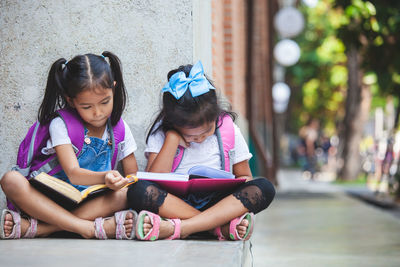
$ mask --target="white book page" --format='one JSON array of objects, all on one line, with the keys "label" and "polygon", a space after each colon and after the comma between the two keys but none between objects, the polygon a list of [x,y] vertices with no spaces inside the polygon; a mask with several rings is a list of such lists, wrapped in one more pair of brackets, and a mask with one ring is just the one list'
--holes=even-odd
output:
[{"label": "white book page", "polygon": [[138,171],[136,175],[138,179],[142,179],[161,180],[165,180],[184,181],[188,181],[189,177],[189,175],[174,173],[164,173],[146,172],[142,172]]}]

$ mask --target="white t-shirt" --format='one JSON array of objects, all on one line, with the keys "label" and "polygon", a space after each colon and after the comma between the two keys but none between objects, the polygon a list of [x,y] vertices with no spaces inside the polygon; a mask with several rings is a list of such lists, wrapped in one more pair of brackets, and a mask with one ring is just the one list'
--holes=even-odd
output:
[{"label": "white t-shirt", "polygon": [[[177,173],[182,173],[186,174],[191,167],[198,165],[203,165],[214,168],[221,169],[221,164],[220,153],[217,136],[215,134],[205,139],[202,143],[191,142],[189,147],[185,149],[183,157],[179,166],[175,171]],[[232,165],[236,164],[245,160],[249,160],[252,156],[238,126],[234,123],[235,138],[234,155]],[[150,135],[147,144],[145,151],[145,155],[147,158],[149,153],[159,153],[164,142],[165,134],[160,130],[154,134]]]},{"label": "white t-shirt", "polygon": [[[42,153],[47,154],[51,154],[55,153],[54,147],[65,144],[71,144],[71,141],[68,135],[67,129],[65,123],[60,117],[55,117],[51,122],[49,128],[50,138],[47,142],[46,147],[42,149]],[[134,139],[130,129],[124,120],[125,132],[124,144],[120,146],[121,149],[119,150],[116,162],[118,162],[128,156],[132,153],[137,150],[137,145]],[[109,136],[108,126],[106,128],[101,139],[106,141]]]}]

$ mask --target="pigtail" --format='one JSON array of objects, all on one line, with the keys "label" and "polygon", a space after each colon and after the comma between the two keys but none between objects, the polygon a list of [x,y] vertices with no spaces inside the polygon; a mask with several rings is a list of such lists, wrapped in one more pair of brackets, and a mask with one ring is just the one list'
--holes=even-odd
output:
[{"label": "pigtail", "polygon": [[111,116],[111,124],[115,126],[120,119],[125,108],[127,95],[123,79],[122,72],[122,68],[121,63],[118,57],[112,53],[105,50],[102,54],[103,56],[108,58],[113,76],[113,78],[116,83],[114,87],[114,103],[113,110]]},{"label": "pigtail", "polygon": [[65,100],[63,94],[63,87],[62,82],[63,72],[66,67],[66,59],[61,58],[54,62],[50,69],[48,76],[44,97],[39,109],[38,114],[38,119],[41,124],[45,124],[52,120],[55,116],[55,111],[59,108],[63,107],[65,104]]}]

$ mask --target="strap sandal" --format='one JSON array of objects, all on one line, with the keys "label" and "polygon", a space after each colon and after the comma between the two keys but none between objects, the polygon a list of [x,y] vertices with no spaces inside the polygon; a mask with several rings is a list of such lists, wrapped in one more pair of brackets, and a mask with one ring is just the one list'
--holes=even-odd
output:
[{"label": "strap sandal", "polygon": [[[253,231],[255,220],[255,215],[252,213],[245,213],[245,214],[239,217],[232,219],[229,224],[229,239],[232,240],[246,240],[250,239],[251,236]],[[239,235],[236,227],[241,223],[243,219],[247,219],[249,222],[246,233],[242,238]],[[221,227],[222,226],[219,226],[215,228],[213,232],[215,236],[217,236],[218,240],[222,241],[228,239],[222,234]]]},{"label": "strap sandal", "polygon": [[[122,211],[116,212],[114,215],[115,223],[116,221],[116,226],[115,239],[122,240],[122,239],[127,240],[132,240],[135,236],[135,228],[132,228],[131,234],[127,235],[126,234],[126,229],[124,225],[125,219],[126,221],[126,216],[129,212],[133,214],[133,223],[135,226],[137,218],[137,214],[135,211],[131,210],[124,210]],[[104,229],[104,221],[113,218],[111,217],[103,218],[101,217],[97,217],[94,222],[95,228],[95,237],[98,239],[104,240],[108,239],[108,238]]]},{"label": "strap sandal", "polygon": [[[143,210],[139,213],[136,226],[136,236],[138,240],[154,241],[159,239],[160,226],[162,218],[157,214],[151,212],[149,211]],[[180,239],[181,225],[181,220],[179,219],[167,219],[167,221],[171,222],[174,226],[174,233],[169,237],[165,239],[167,240]],[[150,218],[150,222],[153,226],[149,232],[145,235],[143,226],[144,224],[144,219],[147,215]]]},{"label": "strap sandal", "polygon": [[[7,209],[3,209],[2,212],[0,224],[1,229],[0,234],[0,238],[3,239],[20,239],[21,237],[21,215],[17,212]],[[36,219],[27,217],[26,219],[29,221],[30,225],[26,231],[26,232],[22,238],[33,238],[36,236],[37,232],[37,221]],[[5,221],[5,217],[7,213],[11,214],[14,224],[12,231],[10,235],[6,236],[4,230]]]},{"label": "strap sandal", "polygon": [[180,239],[181,225],[181,220],[179,219],[167,219],[167,221],[171,222],[174,226],[174,233],[169,237],[165,239],[168,240]]},{"label": "strap sandal", "polygon": [[[135,236],[135,228],[137,217],[138,215],[136,211],[132,210],[125,210],[117,212],[114,215],[116,223],[116,232],[115,239],[120,240],[132,240]],[[128,213],[132,213],[133,217],[133,225],[132,230],[129,236],[126,235],[126,229],[124,223],[126,219],[126,217]]]},{"label": "strap sandal", "polygon": [[227,239],[223,236],[221,229],[221,226],[219,226],[215,228],[213,234],[214,232],[215,237],[216,235],[219,241],[223,241]]},{"label": "strap sandal", "polygon": [[[245,213],[245,214],[239,217],[235,218],[230,221],[229,232],[229,238],[232,240],[249,240],[252,234],[255,222],[255,217],[254,213]],[[243,219],[247,219],[249,223],[245,234],[243,237],[240,237],[237,231],[237,226],[241,223]]]}]

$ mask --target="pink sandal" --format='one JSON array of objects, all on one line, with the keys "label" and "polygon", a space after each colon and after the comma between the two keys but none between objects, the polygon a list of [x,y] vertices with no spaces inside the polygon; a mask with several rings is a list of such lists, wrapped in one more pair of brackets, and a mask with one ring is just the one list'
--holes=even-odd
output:
[{"label": "pink sandal", "polygon": [[[158,239],[159,237],[159,233],[161,221],[161,217],[157,214],[151,212],[149,211],[143,210],[139,213],[136,226],[136,236],[138,240],[154,241]],[[169,237],[165,239],[167,240],[180,239],[181,224],[181,220],[179,219],[167,219],[167,221],[171,222],[174,226],[174,233]],[[143,227],[144,221],[144,217],[148,216],[153,227],[152,228],[145,236]]]},{"label": "pink sandal", "polygon": [[[17,212],[11,210],[5,209],[2,212],[0,226],[1,227],[0,236],[1,239],[20,239],[21,237],[21,215]],[[37,220],[33,218],[27,218],[30,224],[25,234],[22,238],[33,238],[36,236],[37,230]],[[6,236],[4,230],[5,221],[5,217],[7,213],[10,213],[12,217],[14,224],[12,231],[10,235]]]},{"label": "pink sandal", "polygon": [[[230,221],[229,228],[229,238],[232,240],[249,240],[252,234],[254,226],[255,220],[255,215],[252,213],[245,213],[245,214],[239,217],[235,218]],[[242,237],[239,236],[236,226],[240,224],[243,219],[247,219],[249,222],[249,226],[248,224],[247,230],[244,236]],[[215,227],[214,233],[218,238],[218,240],[226,240],[221,231],[221,227],[220,226],[216,228]]]},{"label": "pink sandal", "polygon": [[[127,235],[126,234],[126,229],[124,225],[125,220],[128,213],[132,213],[134,222],[133,223],[135,226],[137,218],[137,214],[135,211],[131,210],[122,210],[124,211],[115,212],[114,217],[116,224],[116,228],[115,239],[120,240],[124,239],[131,240],[135,237],[135,228],[133,227],[131,232],[129,236]],[[97,217],[94,222],[95,226],[95,236],[97,239],[101,239],[103,240],[108,239],[106,233],[104,229],[104,221],[111,218],[112,217],[103,218],[101,217]]]}]

